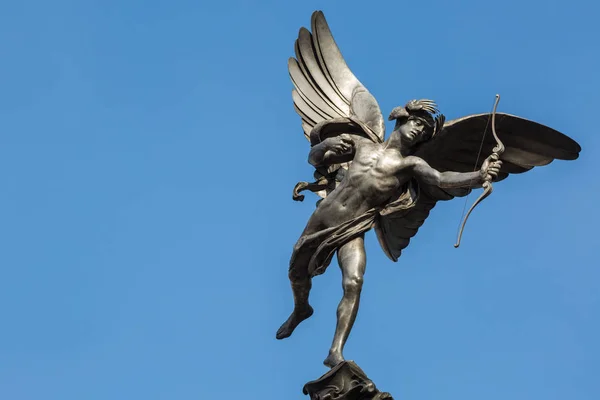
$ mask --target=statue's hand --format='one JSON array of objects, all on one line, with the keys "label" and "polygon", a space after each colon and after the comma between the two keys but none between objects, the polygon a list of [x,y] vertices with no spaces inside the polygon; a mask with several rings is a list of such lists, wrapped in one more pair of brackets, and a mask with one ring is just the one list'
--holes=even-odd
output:
[{"label": "statue's hand", "polygon": [[355,146],[355,142],[349,134],[342,134],[335,137],[325,139],[326,145],[327,145],[327,149],[331,151],[336,154],[344,154],[348,152]]},{"label": "statue's hand", "polygon": [[500,161],[498,155],[493,154],[484,161],[480,170],[480,175],[483,181],[491,182],[497,177],[499,172],[502,165],[502,161]]}]

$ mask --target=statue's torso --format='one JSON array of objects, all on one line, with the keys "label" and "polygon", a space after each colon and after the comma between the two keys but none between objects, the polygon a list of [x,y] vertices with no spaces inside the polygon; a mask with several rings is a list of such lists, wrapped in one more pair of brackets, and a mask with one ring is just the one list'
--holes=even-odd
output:
[{"label": "statue's torso", "polygon": [[405,172],[409,164],[406,159],[402,157],[398,150],[386,148],[384,144],[377,144],[365,143],[357,147],[355,156],[344,178],[337,188],[328,195],[321,203],[315,213],[323,223],[325,227],[334,226],[354,218],[373,208],[384,207],[391,198],[398,194],[398,190],[411,178],[410,174]]}]

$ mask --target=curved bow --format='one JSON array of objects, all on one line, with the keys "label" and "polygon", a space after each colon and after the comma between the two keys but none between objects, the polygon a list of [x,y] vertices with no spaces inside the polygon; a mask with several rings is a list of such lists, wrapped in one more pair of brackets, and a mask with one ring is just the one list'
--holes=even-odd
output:
[{"label": "curved bow", "polygon": [[[491,194],[493,190],[492,181],[492,177],[488,174],[484,179],[482,186],[484,191],[469,209],[461,225],[458,235],[457,241],[454,247],[459,248],[465,225],[471,213],[479,203],[480,203]],[[490,157],[492,161],[498,161],[505,150],[505,146],[499,138],[495,128],[495,120],[497,107],[501,96],[497,93],[492,113],[491,119],[492,133],[497,144],[492,150],[492,153]],[[485,131],[484,136],[485,138]]]}]

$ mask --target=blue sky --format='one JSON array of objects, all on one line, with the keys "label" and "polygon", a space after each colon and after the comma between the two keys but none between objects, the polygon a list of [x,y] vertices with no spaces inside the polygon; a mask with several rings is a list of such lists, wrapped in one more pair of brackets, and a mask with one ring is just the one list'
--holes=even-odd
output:
[{"label": "blue sky", "polygon": [[559,162],[502,182],[471,217],[460,250],[452,248],[463,200],[439,204],[397,264],[387,261],[372,234],[367,237],[368,265],[360,313],[344,354],[358,362],[379,387],[402,399],[555,399],[594,400],[600,397],[600,301],[596,197],[600,194],[597,165],[599,96],[598,5],[590,1],[415,2],[233,1],[19,1],[0,4],[0,244],[0,398],[13,400],[200,399],[220,398],[300,399],[302,385],[327,371],[322,365],[334,330],[336,305],[341,295],[340,274],[335,265],[315,281],[312,302],[316,311],[287,341],[275,341],[275,332],[292,308],[286,270],[291,249],[314,207],[314,196],[299,204],[291,200],[292,185],[313,175],[305,160],[309,148],[292,107],[286,64],[300,26],[309,26],[311,11],[321,8],[351,69],[378,99],[384,114],[413,98],[434,98],[449,119],[490,110],[496,92],[503,96],[498,110],[530,118],[570,135],[583,146],[577,162]]}]

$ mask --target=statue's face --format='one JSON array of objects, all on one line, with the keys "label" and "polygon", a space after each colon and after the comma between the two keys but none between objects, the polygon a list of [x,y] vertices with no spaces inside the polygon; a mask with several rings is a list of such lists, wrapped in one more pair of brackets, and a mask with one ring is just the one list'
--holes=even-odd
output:
[{"label": "statue's face", "polygon": [[426,136],[427,125],[423,119],[417,117],[411,116],[400,125],[398,129],[401,139],[403,145],[410,147],[412,147],[424,140]]}]

